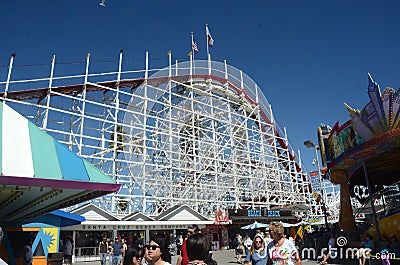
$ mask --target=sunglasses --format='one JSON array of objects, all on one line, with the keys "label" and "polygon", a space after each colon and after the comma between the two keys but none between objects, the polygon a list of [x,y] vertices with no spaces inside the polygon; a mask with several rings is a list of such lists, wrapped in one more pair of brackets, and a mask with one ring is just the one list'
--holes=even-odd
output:
[{"label": "sunglasses", "polygon": [[158,248],[160,248],[160,246],[152,245],[148,245],[145,247],[149,250],[153,250],[153,251],[157,249]]},{"label": "sunglasses", "polygon": [[142,256],[140,255],[136,255],[135,257],[137,260],[142,259]]},{"label": "sunglasses", "polygon": [[262,243],[262,241],[255,241],[255,243]]}]

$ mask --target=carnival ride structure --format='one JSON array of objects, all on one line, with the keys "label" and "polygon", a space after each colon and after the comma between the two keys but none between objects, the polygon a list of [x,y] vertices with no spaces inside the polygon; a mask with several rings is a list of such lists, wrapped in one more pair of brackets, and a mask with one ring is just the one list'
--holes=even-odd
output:
[{"label": "carnival ride structure", "polygon": [[371,101],[360,111],[345,104],[351,119],[340,126],[337,122],[331,130],[329,136],[325,139],[320,139],[320,144],[324,145],[321,154],[328,166],[328,175],[333,183],[340,184],[341,195],[340,202],[340,223],[345,230],[354,231],[355,227],[351,198],[355,198],[360,205],[369,200],[375,228],[379,235],[378,221],[376,211],[380,201],[384,200],[383,196],[373,197],[376,193],[388,187],[396,187],[397,198],[399,193],[398,183],[400,174],[400,126],[400,93],[392,88],[386,88],[382,94],[379,86],[368,73],[368,94]]},{"label": "carnival ride structure", "polygon": [[170,52],[167,60],[149,60],[147,52],[145,60],[123,60],[122,50],[118,61],[92,62],[88,53],[85,63],[57,63],[53,55],[51,65],[27,66],[15,66],[13,55],[6,71],[7,80],[0,83],[1,89],[0,98],[45,131],[113,178],[121,187],[119,192],[91,201],[100,207],[118,216],[123,216],[135,212],[156,215],[175,205],[186,204],[211,219],[215,211],[222,209],[262,209],[293,204],[304,204],[311,207],[311,215],[321,215],[321,210],[311,197],[309,181],[300,159],[300,152],[296,155],[289,143],[286,131],[279,127],[272,112],[272,108],[262,91],[252,79],[240,70],[224,63],[207,60],[172,61],[172,56]]}]

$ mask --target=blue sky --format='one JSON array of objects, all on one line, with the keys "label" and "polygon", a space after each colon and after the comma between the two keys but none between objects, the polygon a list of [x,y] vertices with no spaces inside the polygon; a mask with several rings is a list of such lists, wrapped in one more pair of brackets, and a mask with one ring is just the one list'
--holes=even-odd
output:
[{"label": "blue sky", "polygon": [[[213,60],[222,61],[226,59],[229,64],[243,70],[261,87],[272,106],[275,116],[281,127],[286,127],[290,143],[302,152],[302,159],[308,170],[316,169],[311,164],[315,152],[304,147],[303,142],[308,139],[317,141],[316,130],[320,122],[333,126],[336,121],[345,122],[349,117],[343,102],[360,109],[368,102],[367,89],[369,71],[383,89],[388,86],[397,89],[400,85],[400,15],[400,2],[395,0],[381,1],[354,1],[350,0],[324,1],[319,0],[261,1],[182,1],[106,0],[106,7],[99,6],[100,0],[14,1],[5,1],[1,4],[0,27],[0,66],[8,66],[11,52],[16,52],[15,65],[50,63],[52,54],[56,54],[58,62],[84,61],[87,53],[91,52],[91,60],[113,60],[118,58],[119,49],[124,48],[124,59],[143,59],[145,52],[149,51],[151,59],[167,58],[166,52],[171,49],[175,58],[186,58],[190,47],[190,32],[194,32],[200,52],[195,58],[206,59],[205,26],[207,22],[215,42],[214,47],[210,50]],[[5,68],[1,68],[0,79],[5,82]]]}]

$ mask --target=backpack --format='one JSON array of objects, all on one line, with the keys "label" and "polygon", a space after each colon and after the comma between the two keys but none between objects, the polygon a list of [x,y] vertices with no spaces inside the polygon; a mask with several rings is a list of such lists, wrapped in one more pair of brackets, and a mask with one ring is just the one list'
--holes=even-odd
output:
[{"label": "backpack", "polygon": [[235,238],[233,241],[232,246],[233,244],[233,248],[236,248],[234,249],[238,248],[239,244],[240,246],[238,238]]}]

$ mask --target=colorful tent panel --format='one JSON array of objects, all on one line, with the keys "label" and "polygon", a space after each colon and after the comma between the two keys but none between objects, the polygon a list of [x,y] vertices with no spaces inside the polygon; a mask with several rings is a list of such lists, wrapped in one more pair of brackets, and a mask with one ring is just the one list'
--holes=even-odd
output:
[{"label": "colorful tent panel", "polygon": [[119,190],[121,186],[85,160],[74,153],[37,127],[2,101],[0,105],[0,206],[0,222],[21,222],[52,211],[87,201]]},{"label": "colorful tent panel", "polygon": [[[50,135],[43,133],[39,128],[35,126],[31,123],[29,123],[29,132],[33,139],[36,139],[36,141],[32,141],[31,144],[32,155],[34,167],[34,173],[36,178],[41,178],[62,179],[62,174],[60,166],[58,162],[58,156],[56,150],[54,146],[54,142]],[[40,159],[45,156],[48,159]]]},{"label": "colorful tent panel", "polygon": [[114,183],[114,181],[109,177],[105,175],[95,167],[86,160],[83,159],[82,161],[83,161],[85,168],[87,172],[90,177],[90,180],[93,182],[106,183]]},{"label": "colorful tent panel", "polygon": [[46,179],[113,183],[112,179],[105,175],[86,161],[72,152],[49,135],[44,132],[4,103],[1,106],[1,119],[0,121],[2,142],[1,151],[1,175],[6,176],[28,177]]},{"label": "colorful tent panel", "polygon": [[68,180],[75,180],[88,181],[90,177],[86,174],[79,174],[79,172],[87,172],[83,163],[83,161],[80,157],[73,155],[73,153],[59,143],[55,143],[55,145],[58,157],[60,161],[60,166],[62,171],[63,179]]},{"label": "colorful tent panel", "polygon": [[28,125],[28,120],[26,119],[8,106],[3,103],[1,118],[2,142],[2,148],[1,153],[2,163],[1,174],[9,176],[32,177],[34,176],[34,172],[32,158],[29,132]]}]

